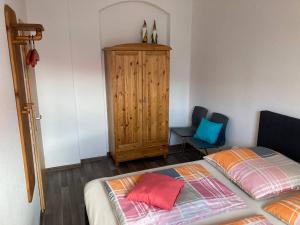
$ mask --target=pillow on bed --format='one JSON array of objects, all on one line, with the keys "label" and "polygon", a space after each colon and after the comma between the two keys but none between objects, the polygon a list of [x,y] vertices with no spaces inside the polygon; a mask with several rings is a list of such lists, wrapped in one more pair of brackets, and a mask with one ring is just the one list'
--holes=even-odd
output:
[{"label": "pillow on bed", "polygon": [[157,173],[147,173],[142,176],[135,187],[133,189],[127,196],[127,199],[133,201],[138,201],[142,202],[167,210],[171,210],[174,205],[182,187],[184,186],[184,181],[182,180],[175,179],[169,176]]},{"label": "pillow on bed", "polygon": [[223,225],[263,225],[272,225],[264,216],[260,215],[257,215],[248,217],[242,219],[229,222],[222,224]]},{"label": "pillow on bed", "polygon": [[220,170],[230,179],[238,185],[238,186],[255,199],[260,199],[272,197],[284,192],[295,190],[299,190],[300,186],[300,164],[278,153],[272,156],[264,158],[260,156],[250,149],[244,148],[238,148],[224,151],[206,156],[205,160]]},{"label": "pillow on bed", "polygon": [[270,204],[269,204],[264,207],[264,210],[271,214],[280,220],[288,224],[295,225],[300,225],[300,193],[296,195]]}]

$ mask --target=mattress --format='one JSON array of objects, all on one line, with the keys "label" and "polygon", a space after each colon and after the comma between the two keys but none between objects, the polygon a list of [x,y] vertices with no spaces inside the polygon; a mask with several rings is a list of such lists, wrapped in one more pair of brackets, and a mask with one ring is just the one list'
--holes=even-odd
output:
[{"label": "mattress", "polygon": [[[192,224],[193,225],[199,224],[204,225],[220,224],[220,223],[249,216],[258,214],[263,215],[273,224],[283,225],[283,223],[274,217],[267,213],[261,208],[268,203],[279,199],[285,197],[289,194],[275,198],[264,200],[257,201],[253,199],[240,189],[228,179],[220,172],[212,166],[202,159],[198,161],[192,162],[163,167],[147,170],[127,174],[119,175],[112,178],[117,178],[135,174],[142,173],[146,171],[153,171],[158,170],[164,168],[171,168],[179,165],[183,165],[193,163],[199,163],[204,167],[214,176],[244,200],[248,206],[247,208],[225,213],[221,213],[221,214],[204,219]],[[84,192],[84,196],[87,213],[90,225],[116,225],[118,224],[103,186],[102,182],[111,178],[102,178],[91,181],[85,185]]]}]

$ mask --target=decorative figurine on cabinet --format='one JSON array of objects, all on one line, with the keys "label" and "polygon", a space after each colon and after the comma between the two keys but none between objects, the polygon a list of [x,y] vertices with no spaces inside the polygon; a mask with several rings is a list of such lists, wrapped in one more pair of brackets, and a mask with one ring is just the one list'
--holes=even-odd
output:
[{"label": "decorative figurine on cabinet", "polygon": [[144,19],[144,23],[142,29],[142,43],[148,43],[148,39],[147,24],[145,20]]},{"label": "decorative figurine on cabinet", "polygon": [[151,35],[152,39],[152,44],[158,44],[158,36],[156,26],[156,21],[154,20],[153,30],[152,33],[152,37]]}]

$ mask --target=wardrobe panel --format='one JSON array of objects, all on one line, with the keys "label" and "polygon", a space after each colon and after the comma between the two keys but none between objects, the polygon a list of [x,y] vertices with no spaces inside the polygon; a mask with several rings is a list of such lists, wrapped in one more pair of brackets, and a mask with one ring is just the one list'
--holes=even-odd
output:
[{"label": "wardrobe panel", "polygon": [[142,142],[141,130],[142,128],[142,76],[141,58],[142,56],[141,52],[135,51],[116,51],[114,56],[115,60],[115,69],[114,78],[115,82],[113,82],[115,86],[114,89],[116,98],[114,103],[115,121],[115,134],[117,146],[117,150],[125,150],[141,146]]},{"label": "wardrobe panel", "polygon": [[143,106],[143,144],[148,146],[159,145],[163,145],[167,144],[168,136],[168,124],[169,92],[169,51],[143,51],[143,99],[144,97]]}]

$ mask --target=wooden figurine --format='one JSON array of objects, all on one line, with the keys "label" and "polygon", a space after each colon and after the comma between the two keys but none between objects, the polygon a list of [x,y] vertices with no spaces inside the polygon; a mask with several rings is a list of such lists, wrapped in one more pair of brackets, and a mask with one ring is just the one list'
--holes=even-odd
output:
[{"label": "wooden figurine", "polygon": [[156,21],[154,19],[154,21],[153,29],[152,34],[151,38],[152,36],[152,44],[158,44],[158,38],[156,26]]},{"label": "wooden figurine", "polygon": [[145,20],[144,19],[144,23],[142,29],[142,43],[148,43],[148,39],[147,24]]}]

